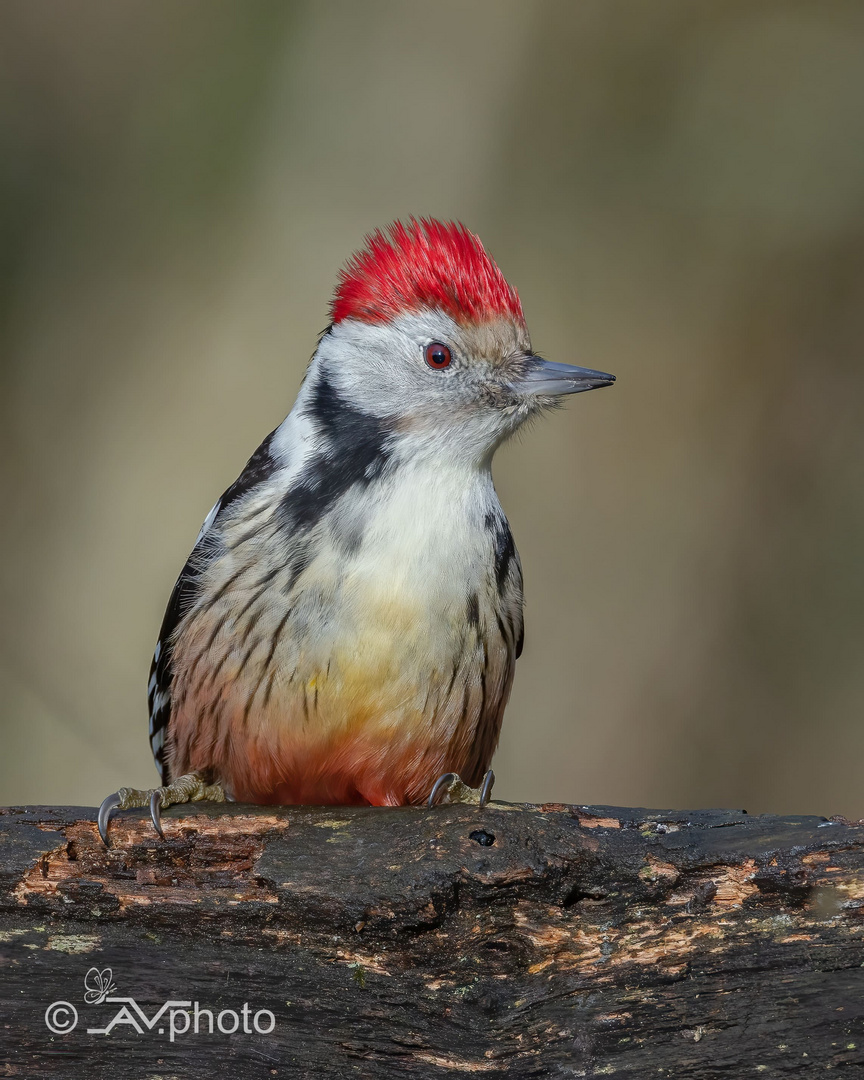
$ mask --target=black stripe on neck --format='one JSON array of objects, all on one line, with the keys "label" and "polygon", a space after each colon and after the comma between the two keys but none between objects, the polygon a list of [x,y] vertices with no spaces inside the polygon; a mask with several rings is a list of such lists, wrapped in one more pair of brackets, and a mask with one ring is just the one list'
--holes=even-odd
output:
[{"label": "black stripe on neck", "polygon": [[320,452],[307,463],[298,479],[282,500],[281,511],[285,526],[294,530],[305,531],[314,526],[343,494],[356,485],[365,487],[383,475],[391,459],[394,428],[392,421],[374,416],[354,407],[333,385],[326,373],[320,373],[305,414],[317,425],[322,444]]}]

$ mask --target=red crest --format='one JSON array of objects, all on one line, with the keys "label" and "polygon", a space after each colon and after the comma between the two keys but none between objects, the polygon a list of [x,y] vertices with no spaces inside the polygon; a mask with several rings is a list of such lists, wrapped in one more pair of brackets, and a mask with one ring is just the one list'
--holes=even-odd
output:
[{"label": "red crest", "polygon": [[375,323],[387,321],[401,314],[424,308],[441,309],[456,321],[477,323],[500,317],[524,321],[520,300],[478,238],[460,223],[411,218],[407,225],[397,222],[368,236],[366,246],[352,257],[343,271],[331,307],[333,324],[349,318]]}]

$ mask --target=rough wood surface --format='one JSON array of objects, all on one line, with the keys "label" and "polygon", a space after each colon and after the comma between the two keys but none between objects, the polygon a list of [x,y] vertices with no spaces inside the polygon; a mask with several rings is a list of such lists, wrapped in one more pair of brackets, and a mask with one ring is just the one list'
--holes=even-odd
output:
[{"label": "rough wood surface", "polygon": [[[160,1078],[189,1077],[446,1077],[473,1073],[514,1077],[773,1077],[838,1070],[864,1077],[864,827],[813,817],[753,817],[730,811],[662,812],[617,808],[494,804],[487,808],[394,809],[183,807],[166,812],[166,841],[158,841],[140,812],[115,816],[113,850],[106,852],[97,838],[93,811],[79,808],[14,808],[0,812],[0,1066],[4,1076]],[[66,1035],[49,1031],[45,1011],[57,1001],[75,1006],[78,1022]],[[72,1013],[59,1006],[50,1016],[56,1028],[68,1023]],[[104,1029],[126,1009],[108,1035],[87,1032]]]}]

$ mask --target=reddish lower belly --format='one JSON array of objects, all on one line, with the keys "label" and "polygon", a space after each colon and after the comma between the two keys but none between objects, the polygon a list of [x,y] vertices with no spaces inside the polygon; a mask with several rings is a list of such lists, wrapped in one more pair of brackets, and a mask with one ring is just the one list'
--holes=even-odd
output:
[{"label": "reddish lower belly", "polygon": [[451,755],[446,748],[411,745],[399,747],[356,743],[286,758],[247,752],[241,759],[229,762],[221,772],[236,801],[270,805],[362,805],[385,806],[420,804],[425,802],[438,776],[447,771],[461,772],[466,782],[474,782],[474,778],[465,775],[465,764],[460,755]]}]

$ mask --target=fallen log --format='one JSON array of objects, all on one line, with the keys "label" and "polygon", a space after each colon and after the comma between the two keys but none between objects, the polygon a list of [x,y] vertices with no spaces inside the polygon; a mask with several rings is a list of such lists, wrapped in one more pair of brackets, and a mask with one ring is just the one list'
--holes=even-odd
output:
[{"label": "fallen log", "polygon": [[114,816],[110,851],[98,840],[93,809],[33,807],[0,810],[0,942],[3,1075],[51,1077],[275,1077],[440,1078],[473,1073],[514,1077],[770,1077],[833,1068],[864,1076],[864,827],[818,817],[751,816],[735,811],[668,811],[556,805],[529,806],[494,803],[486,808],[282,808],[200,804],[167,810],[163,842],[140,811]]}]

